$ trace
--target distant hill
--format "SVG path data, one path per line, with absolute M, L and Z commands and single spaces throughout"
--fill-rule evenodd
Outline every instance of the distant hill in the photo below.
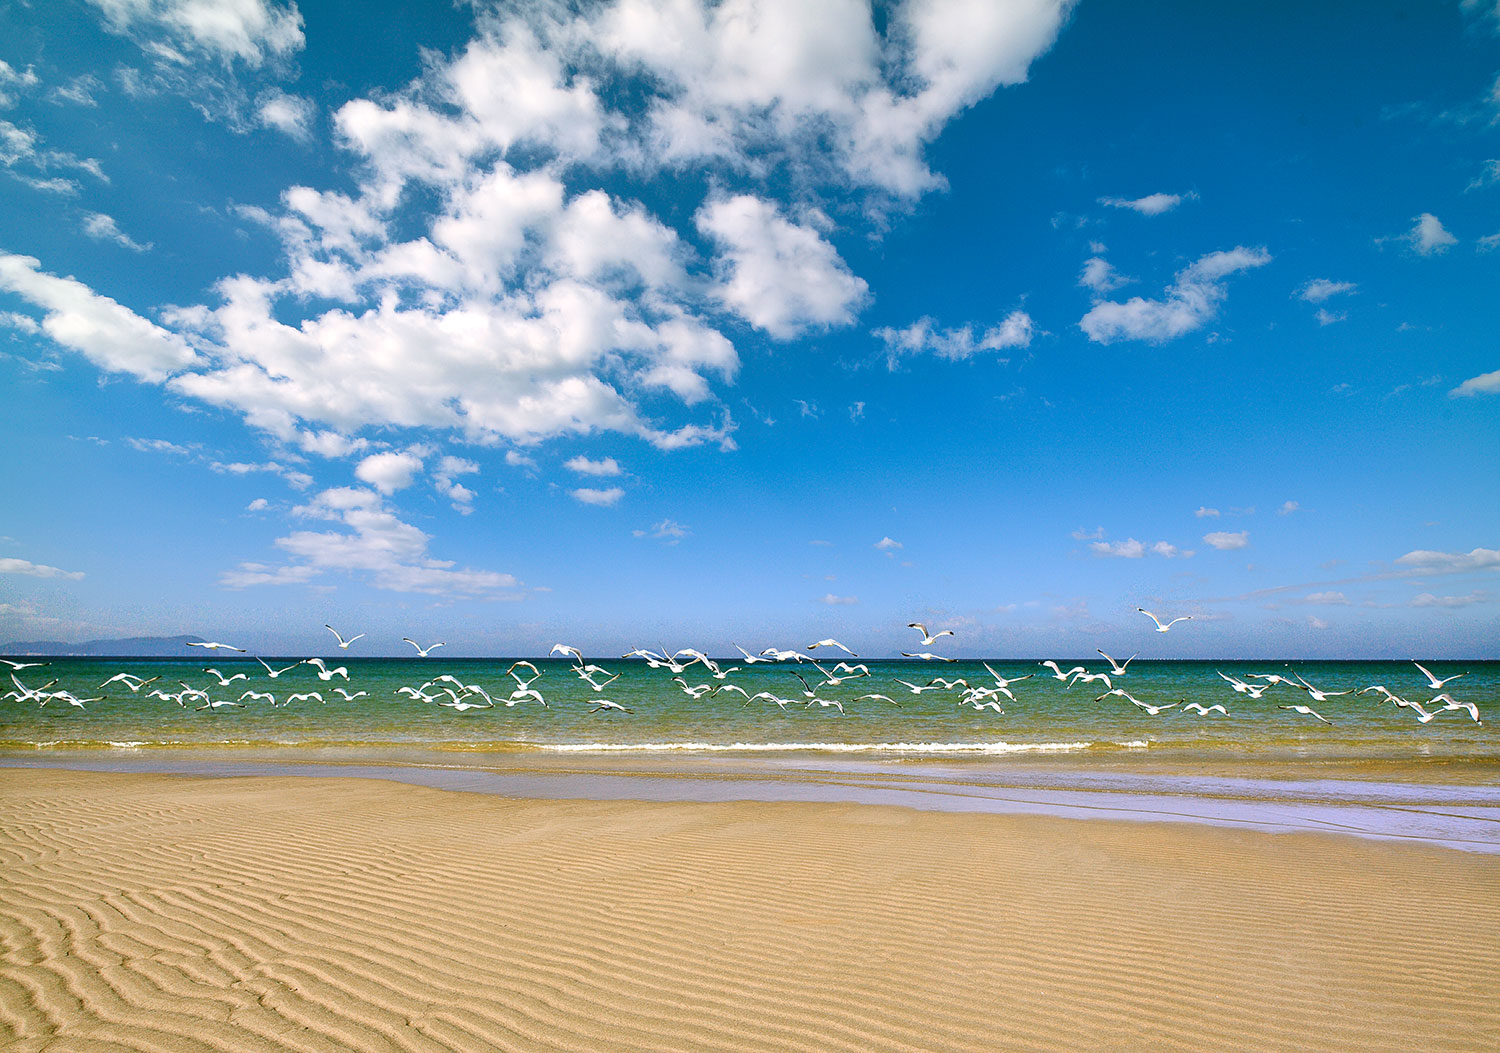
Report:
M 203 641 L 203 637 L 195 635 L 166 637 L 144 637 L 98 640 L 75 643 L 59 641 L 18 641 L 0 645 L 0 654 L 23 656 L 55 656 L 184 657 L 195 654 L 184 646 L 191 641 Z

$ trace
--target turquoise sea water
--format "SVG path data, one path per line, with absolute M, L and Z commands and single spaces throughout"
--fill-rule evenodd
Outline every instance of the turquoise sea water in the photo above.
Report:
M 319 748 L 344 746 L 502 752 L 894 756 L 937 757 L 1132 753 L 1350 759 L 1500 759 L 1500 662 L 1425 663 L 1439 676 L 1466 673 L 1444 688 L 1460 701 L 1475 701 L 1486 723 L 1476 725 L 1465 711 L 1444 712 L 1426 725 L 1373 694 L 1311 701 L 1303 691 L 1276 685 L 1257 701 L 1236 693 L 1215 674 L 1297 673 L 1325 691 L 1381 685 L 1422 704 L 1434 695 L 1411 662 L 1135 661 L 1116 683 L 1144 703 L 1179 705 L 1154 717 L 1122 698 L 1096 699 L 1104 684 L 1063 685 L 1035 660 L 989 660 L 1002 677 L 1035 676 L 1012 685 L 1016 700 L 1000 699 L 1005 713 L 959 707 L 959 689 L 911 694 L 897 679 L 923 684 L 935 676 L 991 686 L 993 680 L 980 662 L 865 661 L 872 675 L 817 689 L 818 698 L 842 701 L 845 712 L 805 702 L 794 669 L 815 685 L 821 678 L 807 664 L 756 664 L 716 681 L 698 664 L 681 674 L 689 685 L 728 683 L 794 700 L 787 708 L 726 693 L 691 699 L 664 669 L 650 669 L 641 660 L 590 659 L 620 677 L 596 694 L 564 660 L 532 660 L 542 673 L 532 685 L 547 699 L 459 712 L 397 694 L 446 674 L 504 700 L 516 683 L 505 672 L 512 659 L 362 659 L 339 655 L 327 663 L 348 668 L 349 680 L 320 681 L 314 667 L 301 664 L 272 681 L 257 662 L 243 658 L 125 659 L 59 658 L 16 674 L 22 684 L 38 688 L 49 680 L 83 698 L 107 695 L 78 709 L 66 703 L 0 702 L 0 749 L 21 751 L 231 747 Z M 216 700 L 235 700 L 246 690 L 271 691 L 279 705 L 248 699 L 244 708 L 192 710 L 103 681 L 121 671 L 162 678 L 152 687 L 178 691 L 180 682 L 208 690 Z M 1198 716 L 1180 709 L 1182 702 L 1223 703 L 1230 715 Z M 220 688 L 205 666 L 249 676 Z M 1333 724 L 1277 708 L 1308 703 Z M 591 711 L 596 698 L 608 698 L 634 712 Z M 1098 658 L 1056 661 L 1106 671 Z M 326 699 L 285 702 L 290 694 L 313 691 Z M 332 691 L 336 685 L 366 695 L 348 702 Z M 889 694 L 902 708 L 857 695 Z M 269 660 L 277 669 L 298 659 Z

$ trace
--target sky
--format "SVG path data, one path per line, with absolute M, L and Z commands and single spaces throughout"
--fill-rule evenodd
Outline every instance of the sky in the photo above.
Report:
M 0 7 L 0 503 L 0 642 L 194 633 L 272 654 L 328 649 L 326 624 L 368 636 L 347 653 L 406 654 L 405 635 L 471 655 L 534 655 L 563 640 L 595 655 L 646 647 L 800 646 L 829 635 L 872 657 L 912 649 L 911 620 L 952 630 L 950 656 L 1337 657 L 1496 657 L 1500 652 L 1500 6 L 1489 2 L 1131 5 L 1080 0 L 720 0 L 493 3 L 237 0 L 25 0 Z M 1160 635 L 1137 608 L 1194 619 Z

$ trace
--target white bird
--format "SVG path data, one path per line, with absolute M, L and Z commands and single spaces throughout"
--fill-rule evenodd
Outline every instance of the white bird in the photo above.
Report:
M 585 682 L 596 692 L 600 691 L 605 686 L 620 678 L 620 674 L 614 674 L 601 683 L 595 680 L 593 676 L 588 670 L 579 668 L 578 673 L 579 677 Z
M 647 649 L 637 648 L 621 656 L 623 660 L 633 657 L 638 657 L 642 658 L 655 667 L 655 664 L 663 664 L 667 660 L 665 655 L 659 655 Z
M 1089 683 L 1103 680 L 1107 688 L 1113 688 L 1113 684 L 1108 674 L 1102 673 L 1092 673 L 1085 671 L 1078 671 L 1068 685 L 1070 689 L 1075 683 Z
M 269 701 L 271 706 L 275 707 L 277 703 L 274 694 L 267 692 L 261 692 L 252 690 L 248 690 L 240 695 L 238 700 L 242 701 L 247 698 Z
M 1430 699 L 1427 705 L 1431 706 L 1440 702 L 1444 703 L 1442 711 L 1466 710 L 1476 724 L 1482 724 L 1476 704 L 1470 700 L 1461 702 L 1454 699 L 1449 694 L 1445 693 Z
M 911 653 L 901 652 L 901 656 L 907 658 L 914 658 L 926 661 L 956 662 L 956 659 L 941 656 L 930 652 Z
M 943 630 L 935 634 L 930 633 L 924 623 L 908 623 L 907 627 L 915 629 L 919 631 L 923 638 L 921 642 L 921 646 L 930 646 L 935 643 L 937 639 L 943 636 L 955 636 L 954 630 Z
M 1012 701 L 1016 701 L 1016 696 L 1007 686 L 997 685 L 993 687 L 976 686 L 968 687 L 960 703 L 977 698 L 989 698 L 999 694 L 1003 694 Z
M 780 708 L 784 710 L 793 700 L 782 698 L 769 691 L 763 691 L 747 697 L 745 705 L 757 700 L 764 700 L 772 702 Z
M 484 703 L 472 703 L 456 696 L 447 701 L 436 701 L 437 705 L 460 712 L 465 712 L 471 709 L 486 709 L 495 707 L 493 701 L 488 701 Z
M 8 666 L 13 670 L 17 671 L 29 668 L 45 666 L 50 665 L 50 662 L 21 662 L 8 659 L 0 658 L 0 662 Z
M 679 683 L 686 694 L 696 700 L 714 691 L 714 686 L 706 684 L 696 685 L 688 685 L 685 680 L 679 676 L 673 676 L 673 681 Z
M 160 675 L 147 679 L 143 679 L 133 674 L 126 672 L 117 674 L 98 686 L 102 688 L 116 682 L 121 682 L 134 693 L 138 693 L 141 688 L 162 679 Z
M 971 706 L 976 712 L 987 708 L 1003 715 L 1005 711 L 999 702 L 991 698 L 986 699 L 981 696 L 967 696 L 958 704 Z
M 573 657 L 580 664 L 584 663 L 584 658 L 580 651 L 575 647 L 560 643 L 553 645 L 549 654 L 554 655 L 561 654 Z
M 1297 680 L 1301 682 L 1302 689 L 1306 691 L 1313 700 L 1321 702 L 1330 697 L 1346 695 L 1352 693 L 1348 690 L 1335 692 L 1329 691 L 1324 691 L 1313 687 L 1297 674 L 1294 674 Z
M 1183 616 L 1173 619 L 1164 625 L 1154 614 L 1142 608 L 1137 608 L 1137 611 L 1146 615 L 1155 623 L 1157 632 L 1166 632 L 1174 625 L 1180 621 L 1192 620 L 1192 616 Z
M 872 693 L 860 696 L 857 696 L 855 700 L 878 700 L 886 702 L 898 708 L 903 708 L 899 702 L 885 695 L 876 693 Z
M 632 709 L 607 699 L 599 698 L 592 700 L 593 708 L 589 711 L 592 713 L 605 710 L 617 711 L 627 713 L 633 713 Z
M 1118 662 L 1100 649 L 1096 649 L 1097 653 L 1106 658 L 1111 666 L 1111 673 L 1115 676 L 1121 676 L 1126 675 L 1127 668 L 1131 661 L 1138 657 L 1138 653 L 1133 655 L 1122 664 Z
M 341 675 L 347 683 L 349 676 L 347 667 L 341 666 L 331 669 L 327 668 L 323 659 L 315 657 L 305 660 L 305 664 L 312 665 L 318 670 L 317 674 L 320 680 L 325 682 L 330 680 L 337 675 Z
M 893 681 L 906 687 L 914 694 L 919 695 L 925 691 L 934 690 L 939 690 L 940 686 L 934 683 L 919 686 L 907 681 L 898 678 Z
M 208 700 L 202 705 L 195 708 L 198 710 L 217 710 L 223 708 L 244 708 L 244 703 L 237 701 L 213 700 Z
M 773 660 L 763 657 L 753 656 L 736 644 L 734 648 L 743 655 L 746 665 L 751 665 L 762 662 L 768 662 Z
M 550 707 L 544 697 L 537 691 L 531 688 L 521 687 L 512 692 L 506 702 L 506 706 L 513 706 L 519 702 L 528 698 L 533 699 L 549 709 Z
M 805 661 L 809 662 L 813 661 L 812 657 L 793 650 L 783 650 L 772 647 L 764 650 L 761 654 L 769 656 L 776 662 L 794 661 L 799 662 Z
M 336 687 L 332 689 L 346 700 L 350 701 L 362 697 L 367 697 L 367 692 L 362 690 L 357 692 L 352 693 L 347 689 L 343 687 Z
M 213 674 L 221 687 L 226 687 L 237 680 L 248 680 L 248 675 L 244 673 L 237 673 L 231 676 L 226 677 L 222 672 L 215 668 L 204 668 L 204 672 Z
M 961 686 L 966 689 L 971 688 L 967 681 L 961 678 L 957 678 L 950 680 L 939 677 L 934 677 L 930 683 L 939 686 L 945 690 L 952 690 L 957 687 Z
M 1047 660 L 1040 663 L 1042 666 L 1050 668 L 1054 671 L 1053 678 L 1062 681 L 1067 681 L 1074 675 L 1078 673 L 1086 672 L 1085 668 L 1081 666 L 1075 666 L 1066 672 L 1062 671 L 1056 662 L 1052 660 Z
M 352 643 L 366 635 L 363 633 L 357 635 L 346 640 L 341 636 L 341 634 L 330 625 L 325 624 L 325 628 L 334 634 L 338 642 L 338 646 L 342 649 L 347 649 Z
M 514 678 L 521 687 L 526 687 L 541 675 L 540 671 L 535 665 L 528 661 L 521 660 L 514 663 L 505 671 Z M 513 671 L 520 667 L 524 667 L 532 671 L 533 676 L 529 680 L 524 680 Z
M 279 670 L 274 670 L 262 659 L 257 656 L 256 659 L 266 670 L 269 678 L 274 679 L 287 672 L 304 663 L 298 662 Z
M 214 650 L 222 649 L 229 650 L 241 653 L 246 653 L 246 649 L 218 642 L 199 642 L 187 641 L 185 645 Z
M 729 693 L 738 692 L 747 700 L 751 697 L 743 688 L 733 684 L 725 684 L 717 688 L 716 693 Z
M 1376 684 L 1360 689 L 1355 692 L 1356 696 L 1361 696 L 1368 693 L 1375 692 L 1379 692 L 1385 696 L 1385 700 L 1389 701 L 1399 697 L 1384 685 Z
M 821 647 L 836 647 L 842 650 L 852 657 L 857 657 L 859 656 L 840 642 L 835 639 L 827 638 L 808 645 L 807 650 L 812 650 Z
M 1178 703 L 1173 703 L 1159 706 L 1146 703 L 1136 700 L 1132 700 L 1136 706 L 1147 712 L 1150 716 L 1157 716 L 1164 710 L 1177 707 Z
M 1423 708 L 1420 704 L 1413 702 L 1408 702 L 1404 708 L 1412 709 L 1417 715 L 1419 722 L 1425 724 L 1431 721 L 1436 716 L 1436 712 L 1430 712 Z
M 811 696 L 805 705 L 810 706 L 815 703 L 824 708 L 830 707 L 837 708 L 841 715 L 845 714 L 844 707 L 842 701 L 835 699 L 830 699 Z
M 1441 691 L 1444 685 L 1452 680 L 1466 675 L 1466 673 L 1461 673 L 1442 679 L 1437 678 L 1434 674 L 1425 667 L 1413 660 L 1413 664 L 1427 677 L 1429 688 L 1434 691 Z
M 1097 702 L 1111 696 L 1115 696 L 1123 698 L 1137 705 L 1142 705 L 1136 698 L 1123 689 L 1119 688 L 1112 688 L 1094 699 Z
M 414 640 L 410 638 L 402 638 L 403 642 L 407 642 L 413 645 L 416 649 L 419 657 L 427 658 L 431 651 L 439 647 L 446 646 L 443 642 L 434 643 L 424 648 Z
M 1311 709 L 1308 705 L 1284 705 L 1279 707 L 1280 709 L 1293 711 L 1304 715 L 1308 715 L 1312 716 L 1326 724 L 1332 725 L 1334 723 Z
M 18 680 L 12 672 L 10 679 L 20 693 L 18 699 L 20 701 L 28 701 L 35 700 L 41 702 L 42 693 L 59 682 L 56 678 L 38 688 L 28 688 Z
M 1278 684 L 1282 684 L 1293 687 L 1299 687 L 1294 681 L 1282 676 L 1279 674 L 1258 674 L 1253 673 L 1247 674 L 1247 678 L 1264 680 L 1268 686 L 1273 686 Z
M 814 662 L 814 666 L 825 678 L 819 686 L 838 686 L 846 680 L 865 677 L 869 675 L 868 668 L 862 664 L 856 668 L 849 666 L 845 663 L 841 663 L 831 672 L 822 668 L 818 663 Z M 837 675 L 840 670 L 848 670 L 847 675 Z
M 289 695 L 286 700 L 287 704 L 297 701 L 304 701 L 313 699 L 326 704 L 324 698 L 319 692 L 314 691 L 305 693 L 297 693 Z
M 1216 711 L 1226 716 L 1229 715 L 1227 709 L 1221 704 L 1214 704 L 1213 706 L 1205 707 L 1200 703 L 1195 701 L 1184 704 L 1182 707 L 1183 712 L 1193 711 L 1205 716 L 1210 713 Z

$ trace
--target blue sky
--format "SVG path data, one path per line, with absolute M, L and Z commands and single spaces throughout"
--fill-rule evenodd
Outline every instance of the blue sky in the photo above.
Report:
M 6 399 L 0 531 L 0 641 L 199 632 L 271 653 L 327 649 L 324 621 L 367 636 L 364 653 L 403 653 L 402 635 L 447 640 L 451 653 L 534 654 L 563 639 L 598 654 L 640 646 L 790 646 L 833 634 L 870 656 L 909 647 L 908 620 L 954 628 L 952 655 L 1343 656 L 1493 656 L 1500 645 L 1500 353 L 1495 344 L 1500 247 L 1500 10 L 1493 4 L 1122 4 L 913 0 L 897 4 L 639 0 L 594 4 L 367 4 L 216 0 L 67 0 L 0 9 L 0 373 Z M 1195 620 L 1158 635 L 1136 607 Z

